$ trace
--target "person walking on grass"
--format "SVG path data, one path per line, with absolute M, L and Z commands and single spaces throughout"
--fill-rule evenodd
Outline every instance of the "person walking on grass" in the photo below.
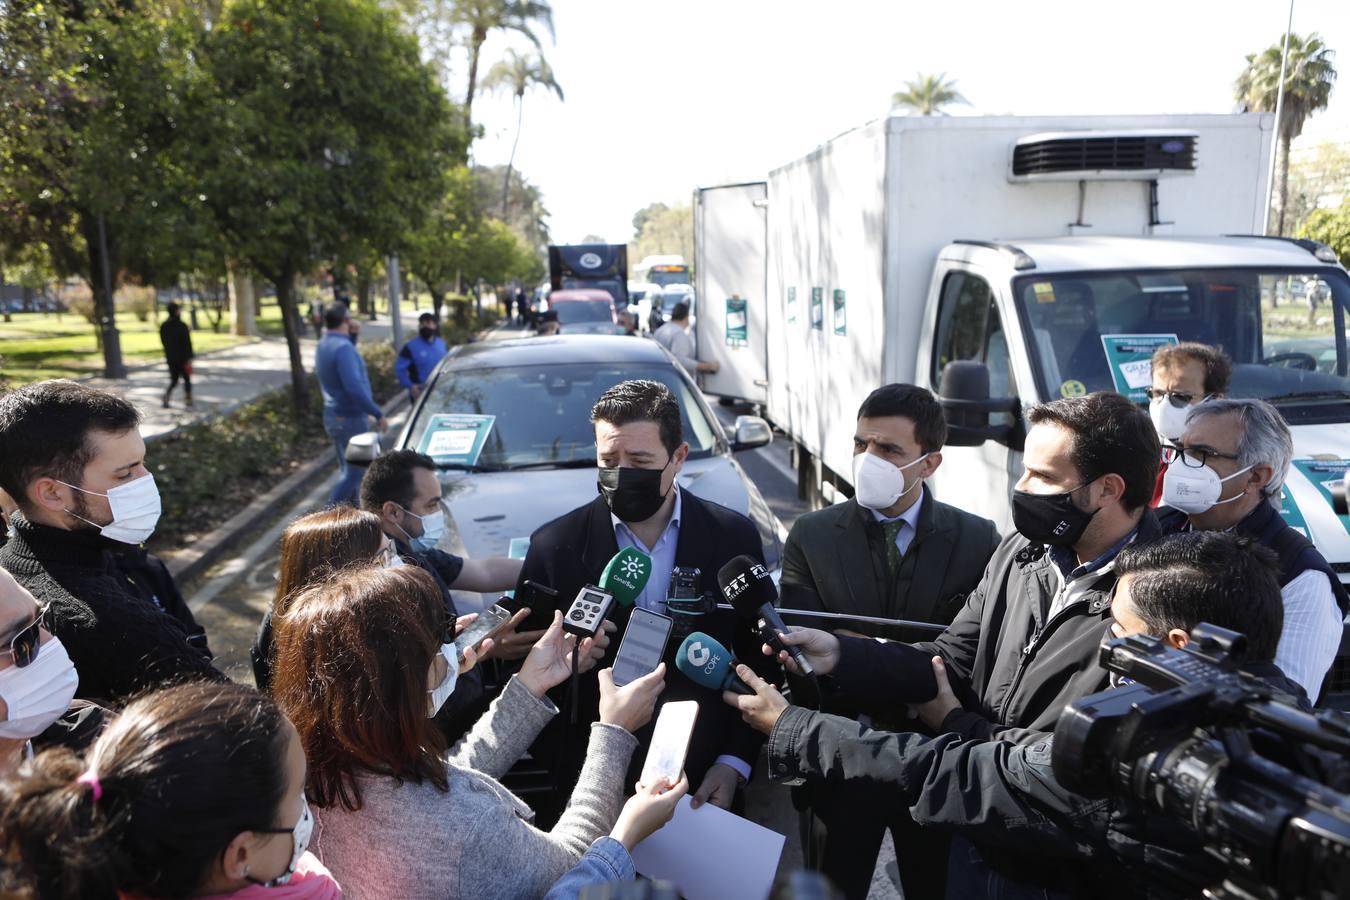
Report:
M 191 378 L 192 370 L 191 362 L 194 356 L 190 328 L 181 320 L 181 306 L 176 302 L 170 302 L 167 307 L 168 317 L 160 326 L 160 337 L 171 379 L 170 384 L 164 393 L 162 404 L 163 408 L 169 408 L 171 396 L 180 379 L 183 381 L 186 406 L 193 407 L 193 399 Z

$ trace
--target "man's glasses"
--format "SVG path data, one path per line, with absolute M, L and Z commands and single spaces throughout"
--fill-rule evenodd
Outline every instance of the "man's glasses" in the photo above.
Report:
M 49 607 L 43 606 L 38 612 L 32 623 L 19 630 L 10 641 L 8 649 L 0 649 L 0 657 L 8 656 L 13 659 L 15 666 L 19 668 L 25 667 L 32 663 L 38 654 L 40 646 L 40 633 L 43 619 Z
M 1238 456 L 1205 448 L 1193 447 L 1184 448 L 1169 444 L 1162 447 L 1161 458 L 1163 463 L 1170 465 L 1179 459 L 1184 466 L 1192 468 L 1200 468 L 1206 465 L 1208 460 L 1214 458 L 1238 460 Z
M 1167 398 L 1170 404 L 1178 409 L 1190 406 L 1195 399 L 1193 394 L 1182 392 L 1176 392 L 1157 389 L 1150 387 L 1145 390 L 1147 397 L 1151 401 L 1163 398 Z

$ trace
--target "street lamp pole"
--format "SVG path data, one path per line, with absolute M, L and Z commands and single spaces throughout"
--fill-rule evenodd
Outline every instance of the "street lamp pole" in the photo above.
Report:
M 1275 114 L 1275 130 L 1268 169 L 1267 194 L 1263 218 L 1262 234 L 1268 234 L 1270 222 L 1275 182 L 1276 157 L 1281 143 L 1282 115 L 1284 101 L 1285 81 L 1294 8 L 1294 0 L 1290 0 L 1288 21 L 1284 40 Z

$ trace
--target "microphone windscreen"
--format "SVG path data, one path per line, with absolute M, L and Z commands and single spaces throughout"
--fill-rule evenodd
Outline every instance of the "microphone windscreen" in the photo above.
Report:
M 738 615 L 746 619 L 754 619 L 763 605 L 776 605 L 777 592 L 768 571 L 761 563 L 746 555 L 741 555 L 732 559 L 719 570 L 718 581 L 726 601 L 734 607 Z
M 703 632 L 692 632 L 680 645 L 675 661 L 677 669 L 697 684 L 715 691 L 722 691 L 735 674 L 731 669 L 732 656 L 720 642 Z
M 611 559 L 604 569 L 598 586 L 614 595 L 615 601 L 623 606 L 632 606 L 645 588 L 651 576 L 652 564 L 649 556 L 633 548 L 624 548 Z

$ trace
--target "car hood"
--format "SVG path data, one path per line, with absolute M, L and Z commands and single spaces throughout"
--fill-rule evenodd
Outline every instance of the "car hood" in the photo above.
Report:
M 507 555 L 512 539 L 529 537 L 537 528 L 595 499 L 598 493 L 595 468 L 577 469 L 538 469 L 493 473 L 441 473 L 443 497 L 449 509 L 447 533 L 441 544 L 443 549 L 466 558 L 477 559 Z M 716 455 L 710 458 L 687 461 L 676 481 L 681 488 L 752 518 L 760 532 L 770 568 L 777 568 L 781 548 L 779 525 L 757 490 L 745 479 L 738 464 L 728 456 Z M 480 608 L 483 598 L 479 595 L 454 592 L 462 613 Z
M 596 321 L 590 322 L 560 323 L 560 333 L 568 335 L 585 334 L 601 334 L 612 335 L 625 333 L 623 328 L 611 322 Z

